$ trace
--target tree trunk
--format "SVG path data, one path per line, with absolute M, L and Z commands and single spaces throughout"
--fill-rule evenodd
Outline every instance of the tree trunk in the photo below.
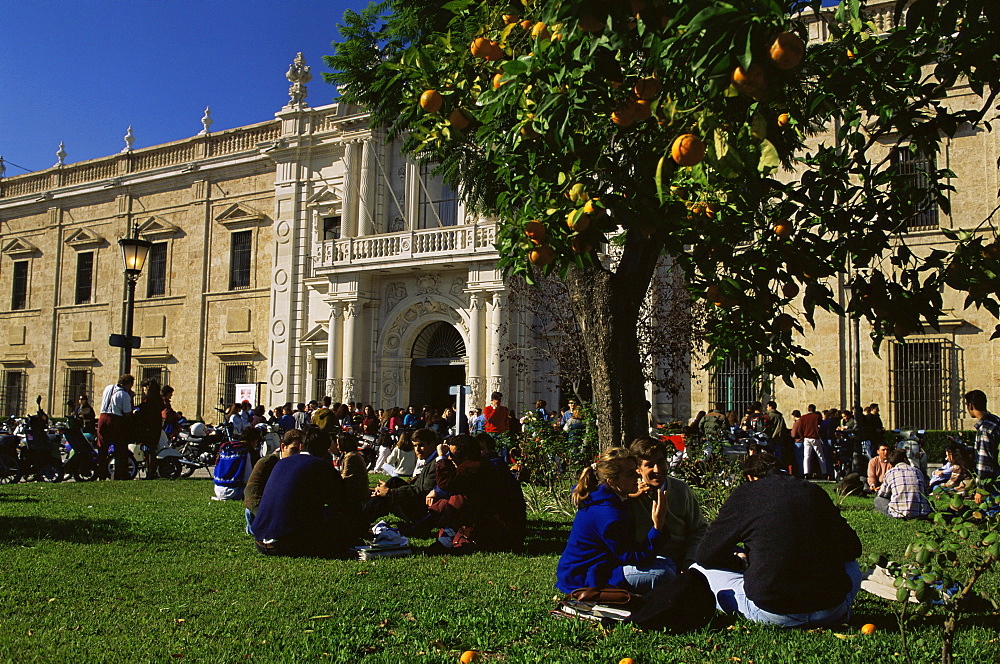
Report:
M 630 230 L 616 270 L 612 272 L 599 265 L 583 268 L 571 266 L 565 279 L 576 319 L 582 334 L 589 364 L 601 449 L 628 444 L 636 437 L 648 434 L 648 412 L 643 373 L 640 362 L 637 326 L 640 309 L 655 270 L 662 246 L 660 242 Z

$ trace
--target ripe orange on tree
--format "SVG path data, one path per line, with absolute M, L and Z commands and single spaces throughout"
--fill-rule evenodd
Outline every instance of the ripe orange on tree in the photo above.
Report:
M 579 210 L 572 210 L 567 217 L 567 225 L 570 230 L 581 233 L 586 231 L 590 225 L 590 216 Z
M 779 331 L 787 333 L 793 331 L 794 327 L 794 318 L 788 314 L 782 313 L 774 320 L 774 327 Z
M 626 127 L 632 124 L 635 118 L 635 107 L 634 103 L 627 103 L 612 112 L 611 120 L 619 127 Z
M 518 22 L 520 17 L 518 15 L 510 14 L 505 14 L 501 16 L 503 17 L 504 23 L 508 25 L 514 23 Z
M 782 128 L 787 127 L 790 123 L 790 117 L 788 113 L 783 113 L 778 116 L 777 121 L 777 125 Z
M 652 102 L 641 99 L 634 102 L 633 106 L 634 110 L 633 115 L 633 120 L 636 122 L 644 122 L 652 117 Z
M 593 244 L 589 239 L 582 235 L 578 235 L 572 238 L 571 245 L 574 252 L 580 254 L 585 254 L 590 253 L 593 249 Z
M 549 245 L 540 245 L 530 250 L 528 256 L 530 262 L 537 266 L 544 266 L 550 264 L 556 257 L 556 253 Z
M 779 223 L 774 226 L 773 231 L 780 239 L 785 239 L 791 235 L 793 231 L 792 225 L 788 223 Z
M 520 23 L 521 28 L 525 30 L 529 30 L 534 26 L 534 22 L 528 19 L 523 19 Z
M 443 103 L 443 98 L 436 90 L 430 89 L 422 93 L 419 102 L 422 109 L 430 113 L 435 113 L 440 110 Z
M 660 80 L 654 77 L 649 77 L 638 80 L 633 89 L 635 94 L 640 100 L 651 101 L 657 98 L 660 94 L 662 90 L 662 84 Z
M 469 120 L 461 110 L 456 108 L 449 113 L 449 123 L 454 127 L 458 129 L 465 129 L 469 124 Z
M 551 35 L 545 23 L 540 21 L 533 26 L 531 33 L 532 39 L 549 39 Z
M 543 223 L 538 220 L 531 220 L 525 224 L 524 229 L 526 236 L 537 243 L 539 243 L 545 239 L 546 235 L 546 229 Z
M 755 98 L 766 93 L 769 86 L 762 67 L 757 64 L 751 64 L 745 71 L 740 65 L 734 70 L 731 79 L 733 84 L 739 92 Z
M 784 70 L 795 68 L 800 64 L 804 56 L 805 45 L 800 37 L 794 33 L 785 31 L 778 34 L 770 47 L 769 51 L 770 57 L 775 67 Z
M 706 151 L 706 145 L 702 139 L 696 135 L 688 133 L 678 136 L 674 141 L 671 147 L 671 157 L 679 166 L 693 166 L 698 164 L 704 159 Z
M 473 40 L 470 47 L 470 51 L 472 55 L 479 58 L 488 59 L 488 57 L 493 51 L 491 41 L 483 37 L 478 37 Z
M 782 293 L 785 298 L 791 299 L 797 296 L 799 292 L 799 288 L 796 284 L 792 282 L 788 282 L 782 286 Z
M 495 74 L 492 80 L 492 84 L 494 89 L 499 89 L 504 83 L 502 80 L 503 72 L 498 72 L 500 73 Z

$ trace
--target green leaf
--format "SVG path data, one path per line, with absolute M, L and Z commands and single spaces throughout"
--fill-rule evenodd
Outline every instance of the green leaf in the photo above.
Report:
M 758 171 L 764 174 L 770 173 L 777 169 L 780 165 L 780 158 L 776 148 L 769 140 L 766 139 L 761 142 L 760 150 L 761 148 L 760 159 L 758 165 Z

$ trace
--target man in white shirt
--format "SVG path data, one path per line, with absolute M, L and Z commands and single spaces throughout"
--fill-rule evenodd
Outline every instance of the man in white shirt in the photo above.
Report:
M 128 449 L 127 445 L 128 431 L 128 423 L 133 411 L 133 395 L 132 390 L 135 380 L 132 375 L 123 374 L 116 384 L 107 386 L 102 395 L 97 426 L 98 460 L 98 474 L 107 479 L 107 453 L 110 445 L 115 444 L 115 480 L 128 479 Z

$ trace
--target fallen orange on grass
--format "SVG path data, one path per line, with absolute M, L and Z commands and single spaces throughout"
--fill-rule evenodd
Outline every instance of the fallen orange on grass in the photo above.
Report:
M 469 664 L 479 659 L 479 652 L 471 650 L 469 651 L 465 651 L 461 656 L 459 661 L 463 664 Z
M 862 634 L 869 635 L 873 634 L 876 630 L 876 626 L 870 623 L 862 626 L 861 630 L 860 630 Z

